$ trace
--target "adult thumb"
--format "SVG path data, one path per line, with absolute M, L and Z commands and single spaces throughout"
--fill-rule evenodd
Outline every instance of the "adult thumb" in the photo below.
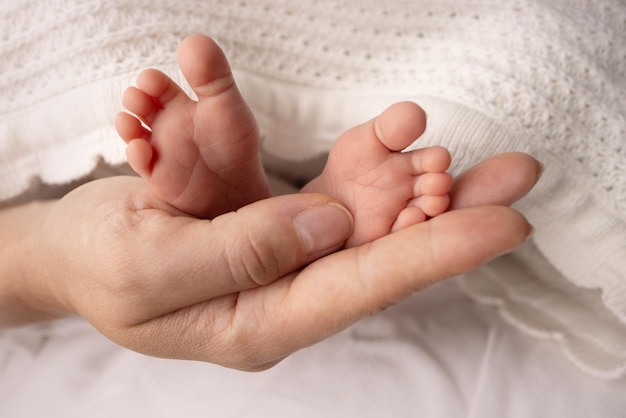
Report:
M 218 297 L 269 284 L 323 256 L 340 249 L 352 232 L 353 222 L 351 214 L 335 200 L 326 195 L 301 193 L 276 197 L 256 202 L 240 209 L 220 216 L 210 221 L 181 217 L 171 218 L 172 223 L 166 232 L 167 241 L 160 246 L 163 263 L 159 263 L 160 275 L 165 278 L 159 290 L 159 308 L 163 313 Z M 172 271 L 162 271 L 170 266 Z
M 307 194 L 301 193 L 265 199 L 244 207 L 237 211 L 215 218 L 212 222 L 212 227 L 218 231 L 224 247 L 234 249 L 224 254 L 225 258 L 230 258 L 229 264 L 243 267 L 234 276 L 246 276 L 254 284 L 263 285 L 273 281 L 304 266 L 309 263 L 342 247 L 348 237 L 353 233 L 353 218 L 349 211 L 330 196 L 319 194 Z M 217 246 L 222 243 L 216 240 Z

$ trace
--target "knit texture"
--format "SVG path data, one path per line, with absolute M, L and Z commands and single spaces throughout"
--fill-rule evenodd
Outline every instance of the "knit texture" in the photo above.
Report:
M 452 149 L 455 173 L 494 153 L 511 150 L 527 151 L 547 165 L 542 181 L 518 206 L 537 228 L 531 250 L 521 251 L 465 278 L 465 287 L 475 299 L 498 307 L 505 319 L 534 336 L 553 336 L 570 358 L 584 370 L 601 377 L 620 377 L 626 369 L 626 262 L 626 12 L 623 0 L 463 1 L 426 2 L 421 0 L 292 2 L 287 0 L 238 1 L 214 0 L 99 1 L 95 0 L 0 0 L 0 201 L 21 193 L 37 178 L 48 184 L 65 183 L 89 174 L 101 161 L 116 165 L 124 162 L 123 143 L 115 137 L 112 119 L 120 107 L 122 92 L 145 67 L 158 67 L 182 82 L 175 61 L 175 50 L 184 35 L 197 31 L 213 36 L 225 48 L 241 88 L 260 122 L 265 152 L 286 159 L 309 159 L 327 151 L 342 130 L 368 119 L 396 100 L 410 99 L 421 103 L 429 115 L 428 132 L 418 145 L 440 144 Z

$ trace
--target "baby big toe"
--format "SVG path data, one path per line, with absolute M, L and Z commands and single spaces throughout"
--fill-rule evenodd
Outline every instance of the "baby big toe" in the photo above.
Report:
M 400 151 L 408 147 L 419 137 L 423 134 L 426 124 L 426 115 L 422 108 L 412 102 L 401 102 L 393 105 L 386 109 L 375 121 L 375 131 L 379 141 L 387 148 L 391 151 Z

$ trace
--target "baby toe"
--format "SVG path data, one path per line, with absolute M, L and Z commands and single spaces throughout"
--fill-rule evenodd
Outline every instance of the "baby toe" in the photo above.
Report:
M 187 81 L 199 98 L 220 96 L 220 94 L 228 91 L 232 94 L 234 99 L 241 100 L 233 78 L 229 63 L 223 51 L 214 40 L 206 36 L 199 34 L 195 34 L 189 36 L 182 41 L 178 51 L 178 59 L 181 70 Z
M 434 217 L 446 211 L 449 205 L 450 201 L 448 194 L 436 196 L 434 195 L 425 195 L 418 197 L 414 199 L 409 203 L 408 207 L 414 207 L 418 208 L 423 212 L 429 217 Z
M 181 97 L 185 99 L 188 98 L 180 86 L 164 73 L 155 69 L 147 69 L 140 74 L 137 80 L 137 84 L 140 90 L 144 92 L 152 100 L 164 105 L 168 102 Z
M 147 178 L 150 176 L 152 165 L 152 161 L 154 154 L 154 152 L 150 144 L 146 141 L 142 139 L 136 139 L 130 141 L 126 150 L 127 161 L 133 170 L 142 177 Z
M 429 172 L 444 172 L 449 168 L 451 161 L 451 157 L 450 153 L 446 148 L 439 146 L 432 146 L 434 147 L 421 148 L 410 152 L 413 166 L 417 174 Z
M 450 191 L 453 183 L 453 178 L 449 173 L 443 172 L 429 172 L 418 176 L 416 178 L 413 192 L 415 197 L 426 195 L 431 195 L 438 196 L 446 194 Z
M 157 103 L 154 99 L 143 91 L 135 87 L 129 87 L 125 92 L 122 99 L 122 103 L 125 109 L 136 116 L 145 123 L 149 125 L 153 122 L 159 109 Z
M 377 137 L 380 142 L 391 151 L 400 151 L 411 145 L 416 139 L 422 135 L 425 130 L 426 124 L 426 116 L 424 110 L 416 104 L 412 102 L 401 102 L 393 105 L 386 109 L 375 121 L 374 129 Z
M 120 112 L 116 115 L 115 122 L 116 130 L 121 138 L 127 143 L 136 138 L 149 139 L 150 133 L 141 123 L 137 118 L 125 112 Z
M 402 210 L 399 214 L 391 229 L 391 233 L 408 227 L 425 221 L 427 219 L 427 215 L 418 207 L 411 206 Z

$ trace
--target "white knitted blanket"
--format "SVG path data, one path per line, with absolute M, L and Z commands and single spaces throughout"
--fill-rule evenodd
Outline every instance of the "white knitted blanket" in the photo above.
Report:
M 419 145 L 441 144 L 450 148 L 454 156 L 456 172 L 496 152 L 515 150 L 530 152 L 547 165 L 541 184 L 518 205 L 536 227 L 535 238 L 525 248 L 465 277 L 464 288 L 477 300 L 497 307 L 506 320 L 533 336 L 554 339 L 577 365 L 595 376 L 613 378 L 626 374 L 626 45 L 626 4 L 621 0 L 498 0 L 456 1 L 390 0 L 386 1 L 328 0 L 297 2 L 286 0 L 237 1 L 219 0 L 46 0 L 0 0 L 0 202 L 24 192 L 35 178 L 49 184 L 62 184 L 89 174 L 101 160 L 113 165 L 124 162 L 123 146 L 113 130 L 113 116 L 120 109 L 121 94 L 143 67 L 159 67 L 179 79 L 175 59 L 176 46 L 187 33 L 202 32 L 217 38 L 230 57 L 238 81 L 261 125 L 266 153 L 286 159 L 307 159 L 326 152 L 341 131 L 372 116 L 394 101 L 408 99 L 421 103 L 429 114 L 429 129 Z

